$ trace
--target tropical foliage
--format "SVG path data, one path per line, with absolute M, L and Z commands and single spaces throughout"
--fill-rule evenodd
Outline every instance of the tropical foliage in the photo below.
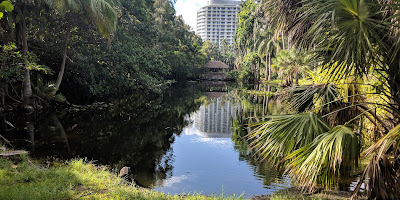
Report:
M 203 43 L 199 37 L 195 35 L 183 21 L 182 17 L 176 16 L 172 0 L 144 0 L 124 1 L 96 0 L 82 1 L 78 0 L 66 1 L 62 0 L 30 1 L 19 1 L 5 1 L 1 3 L 0 10 L 4 16 L 0 19 L 1 57 L 7 57 L 0 64 L 1 68 L 0 87 L 0 107 L 22 102 L 28 108 L 39 108 L 48 104 L 49 100 L 62 93 L 69 102 L 81 104 L 108 99 L 119 95 L 139 93 L 153 93 L 160 94 L 173 82 L 190 79 L 194 79 L 198 77 L 207 58 L 201 51 Z
M 248 73 L 241 66 L 246 63 L 244 58 L 256 54 L 261 57 L 266 67 L 261 76 L 269 84 L 274 77 L 282 80 L 276 97 L 285 101 L 290 113 L 279 115 L 262 116 L 267 120 L 254 123 L 247 137 L 255 153 L 262 159 L 268 159 L 286 169 L 286 173 L 291 176 L 293 181 L 308 190 L 321 186 L 329 188 L 336 187 L 340 178 L 353 176 L 361 159 L 369 162 L 361 176 L 353 197 L 357 197 L 362 187 L 369 198 L 386 199 L 398 199 L 400 192 L 400 169 L 396 163 L 400 162 L 399 150 L 400 92 L 399 87 L 400 67 L 400 37 L 398 23 L 399 1 L 358 0 L 280 0 L 276 1 L 266 0 L 257 2 L 249 0 L 243 3 L 236 35 L 236 65 L 241 73 Z M 257 79 L 258 75 L 254 74 L 249 78 Z

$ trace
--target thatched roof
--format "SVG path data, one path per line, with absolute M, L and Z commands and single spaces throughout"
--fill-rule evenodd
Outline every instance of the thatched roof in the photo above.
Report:
M 220 61 L 209 61 L 207 64 L 207 68 L 222 69 L 229 69 L 229 66 L 224 63 Z

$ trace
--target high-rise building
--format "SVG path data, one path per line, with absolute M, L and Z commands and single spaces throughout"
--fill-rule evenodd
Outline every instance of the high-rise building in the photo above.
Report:
M 216 43 L 220 46 L 222 39 L 226 38 L 229 43 L 232 44 L 234 40 L 235 30 L 236 32 L 236 27 L 237 15 L 240 9 L 240 1 L 218 0 L 209 0 L 208 5 L 201 8 L 199 10 L 197 13 L 197 23 L 196 32 L 204 41 L 209 40 Z

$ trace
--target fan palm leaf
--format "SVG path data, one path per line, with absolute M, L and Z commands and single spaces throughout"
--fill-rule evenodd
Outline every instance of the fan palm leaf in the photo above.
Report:
M 358 165 L 359 151 L 359 140 L 351 128 L 344 126 L 337 126 L 331 130 L 320 135 L 311 143 L 295 151 L 286 157 L 285 160 L 289 160 L 286 172 L 295 182 L 308 189 L 314 188 L 318 183 L 326 187 L 331 187 L 336 182 L 336 178 L 342 176 L 348 176 L 352 170 Z
M 316 102 L 320 100 L 319 105 L 323 105 L 327 107 L 327 110 L 330 110 L 330 104 L 334 103 L 337 98 L 341 96 L 335 85 L 331 83 L 328 84 L 321 84 L 307 85 L 295 86 L 289 89 L 290 94 L 288 97 L 288 101 L 291 108 L 296 111 L 303 112 L 307 110 L 314 110 L 315 112 L 316 106 Z
M 400 162 L 400 157 L 398 153 L 400 146 L 400 124 L 391 130 L 383 137 L 370 147 L 364 152 L 364 157 L 371 155 L 370 161 L 363 173 L 353 195 L 353 197 L 357 195 L 361 186 L 363 182 L 368 190 L 368 196 L 373 197 L 379 199 L 400 199 L 400 171 L 398 166 Z
M 248 134 L 248 138 L 251 140 L 250 147 L 255 150 L 256 154 L 259 155 L 260 159 L 268 159 L 276 163 L 280 162 L 282 158 L 288 155 L 294 151 L 312 142 L 319 135 L 330 130 L 329 126 L 317 115 L 312 112 L 307 113 L 303 113 L 288 115 L 284 115 L 266 116 L 270 120 L 255 124 L 256 128 Z
M 309 47 L 311 46 L 316 47 L 316 51 L 320 56 L 324 58 L 324 68 L 331 71 L 330 76 L 339 79 L 354 74 L 360 75 L 368 72 L 368 68 L 375 67 L 370 63 L 381 64 L 379 52 L 386 52 L 388 49 L 384 41 L 389 30 L 389 21 L 381 18 L 381 6 L 377 1 L 361 0 L 304 0 L 302 10 L 302 20 L 315 22 L 307 32 L 307 37 L 313 39 L 305 39 L 303 45 Z

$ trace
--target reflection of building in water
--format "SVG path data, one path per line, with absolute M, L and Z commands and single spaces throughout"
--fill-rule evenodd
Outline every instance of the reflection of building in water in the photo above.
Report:
M 229 102 L 222 103 L 218 98 L 215 102 L 206 106 L 201 106 L 199 110 L 195 113 L 193 118 L 195 127 L 205 135 L 205 137 L 214 138 L 230 138 L 232 133 L 231 128 L 231 123 L 230 119 L 235 118 L 236 112 L 235 113 L 236 106 Z

